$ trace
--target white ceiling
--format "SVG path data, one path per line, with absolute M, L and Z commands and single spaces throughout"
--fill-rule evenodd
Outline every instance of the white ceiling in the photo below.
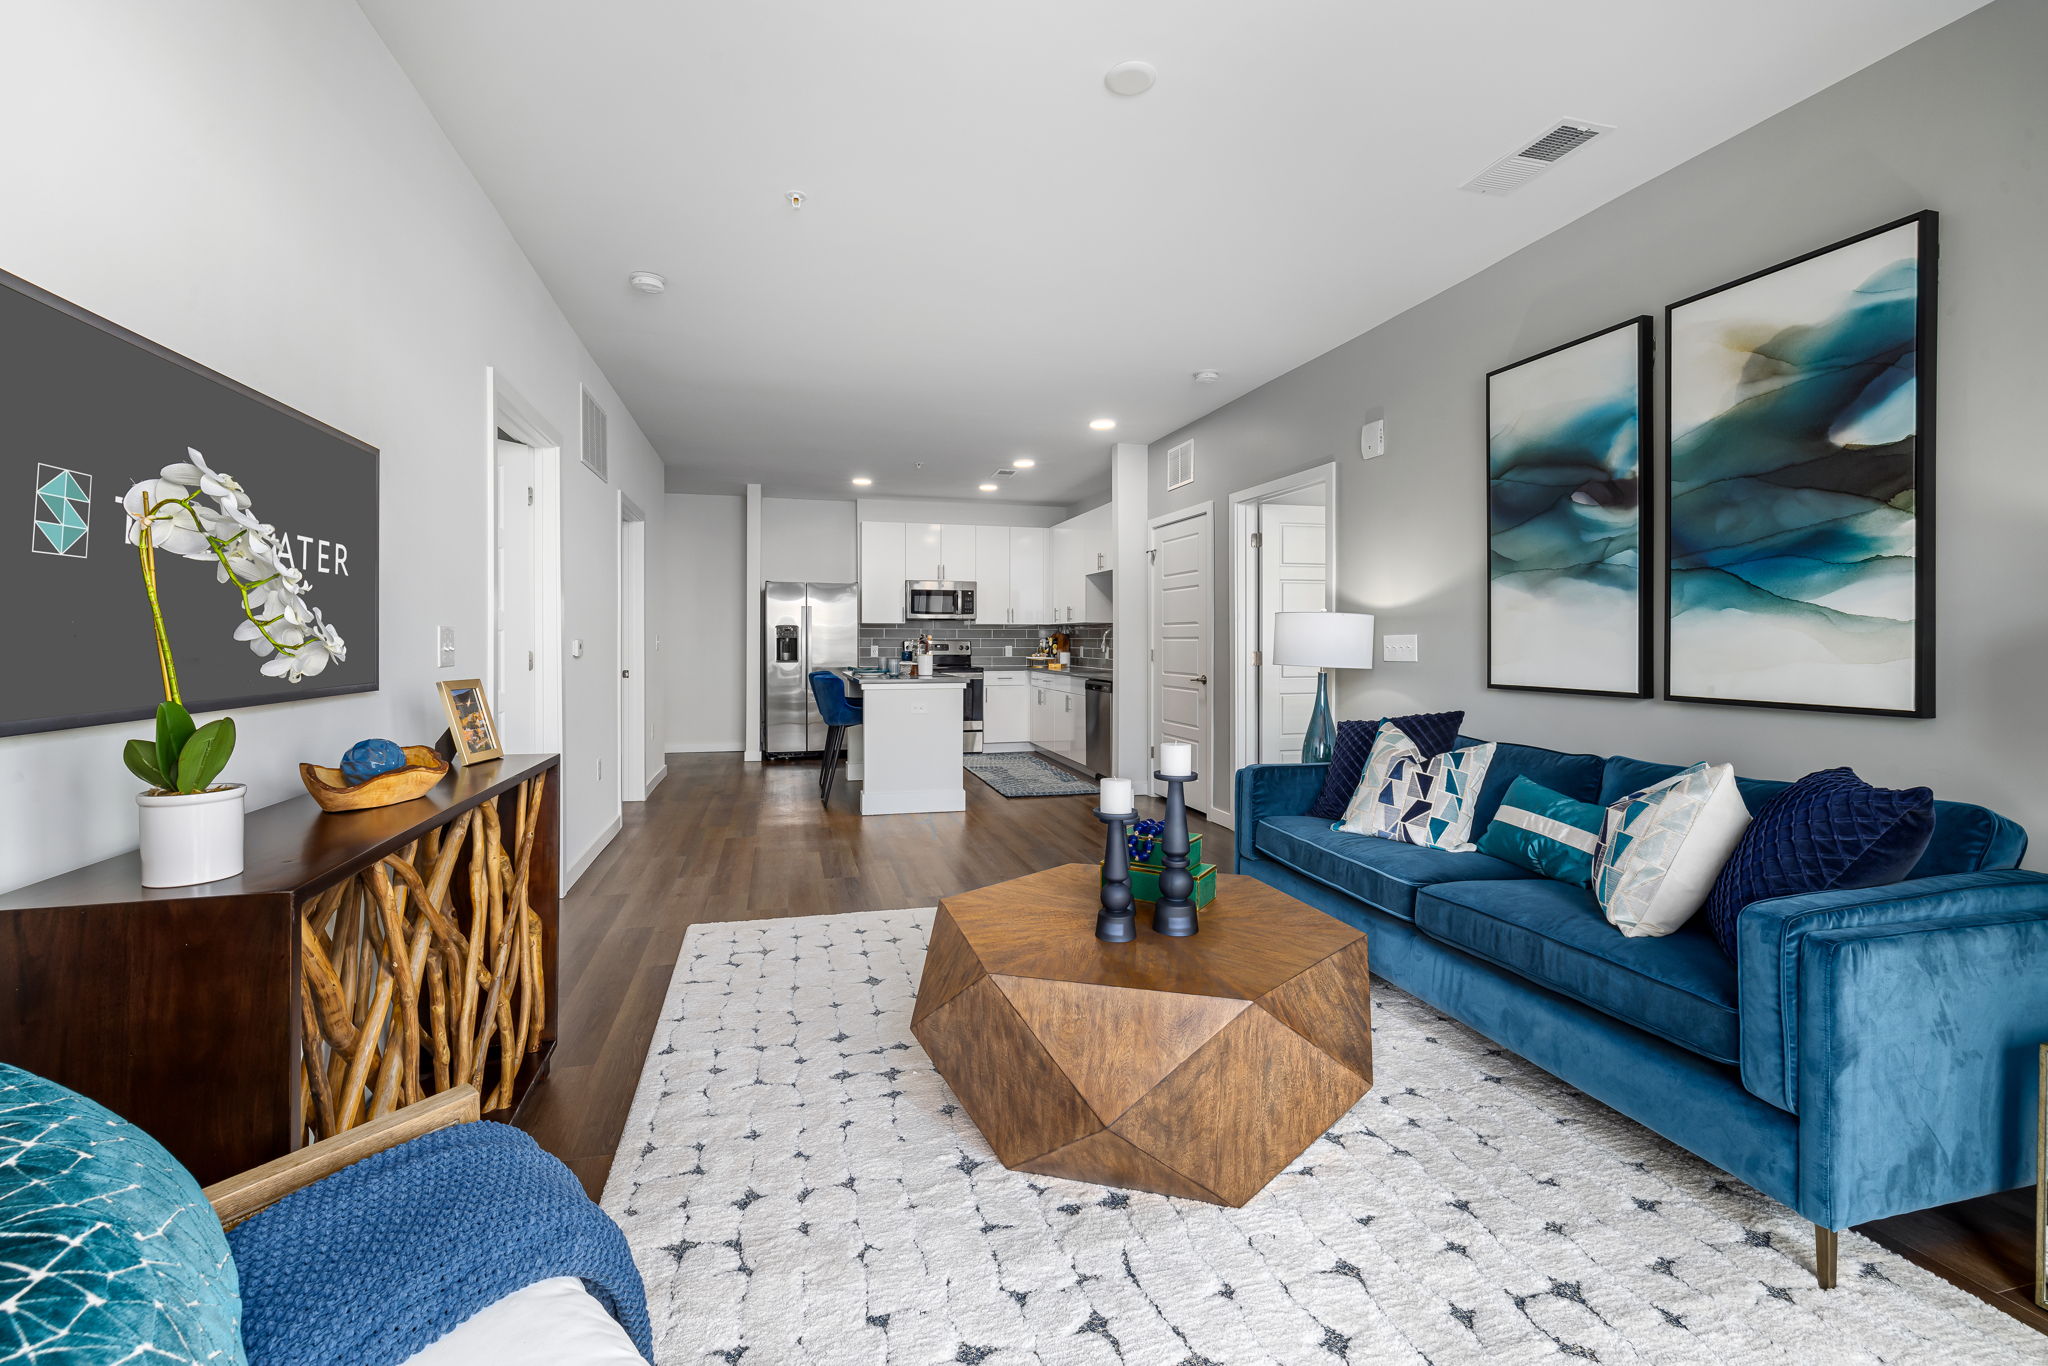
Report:
M 1485 267 L 1574 218 L 1973 9 L 1984 0 L 1267 0 L 696 0 L 360 0 L 671 469 L 671 487 L 715 491 L 759 481 L 775 494 L 843 497 L 855 472 L 874 476 L 873 496 L 976 497 L 974 485 L 1016 454 L 1040 461 L 996 497 L 1066 503 L 1106 486 L 1109 441 L 1150 441 Z M 1619 127 L 1508 199 L 1461 193 L 1457 186 L 1561 116 Z M 1106 92 L 1102 73 L 1130 57 L 1157 65 L 1158 86 L 1135 99 Z M 668 276 L 665 296 L 635 294 L 625 276 L 642 268 Z M 1119 420 L 1113 434 L 1087 429 L 1102 414 Z

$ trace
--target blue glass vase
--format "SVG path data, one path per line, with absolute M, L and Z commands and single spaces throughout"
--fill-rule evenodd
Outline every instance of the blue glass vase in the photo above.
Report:
M 1301 756 L 1304 763 L 1329 763 L 1333 756 L 1336 729 L 1329 704 L 1327 671 L 1319 671 L 1315 707 L 1305 732 Z

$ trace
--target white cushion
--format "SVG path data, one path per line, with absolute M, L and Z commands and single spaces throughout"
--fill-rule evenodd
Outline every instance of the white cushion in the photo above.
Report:
M 482 1309 L 407 1361 L 403 1366 L 647 1366 L 623 1328 L 575 1276 L 539 1281 Z
M 1701 763 L 1608 805 L 1592 875 L 1593 890 L 1609 923 L 1631 938 L 1670 935 L 1700 908 L 1751 820 L 1730 766 Z
M 1340 828 L 1345 830 L 1455 852 L 1468 852 L 1474 848 L 1469 839 L 1479 792 L 1497 749 L 1491 741 L 1445 752 L 1423 761 L 1415 744 L 1396 726 L 1387 722 L 1377 736 Z

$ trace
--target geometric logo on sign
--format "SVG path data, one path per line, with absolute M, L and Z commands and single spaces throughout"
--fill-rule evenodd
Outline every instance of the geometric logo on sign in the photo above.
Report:
M 89 546 L 92 477 L 88 474 L 48 464 L 37 464 L 34 523 L 32 550 L 36 553 L 81 558 L 88 554 Z

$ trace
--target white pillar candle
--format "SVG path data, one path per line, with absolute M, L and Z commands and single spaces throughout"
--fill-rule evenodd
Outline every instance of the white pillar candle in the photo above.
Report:
M 1132 780 L 1105 776 L 1100 782 L 1098 809 L 1107 815 L 1134 813 L 1134 792 Z
M 1159 772 L 1165 775 L 1179 777 L 1192 775 L 1192 744 L 1185 742 L 1163 741 L 1159 747 Z

